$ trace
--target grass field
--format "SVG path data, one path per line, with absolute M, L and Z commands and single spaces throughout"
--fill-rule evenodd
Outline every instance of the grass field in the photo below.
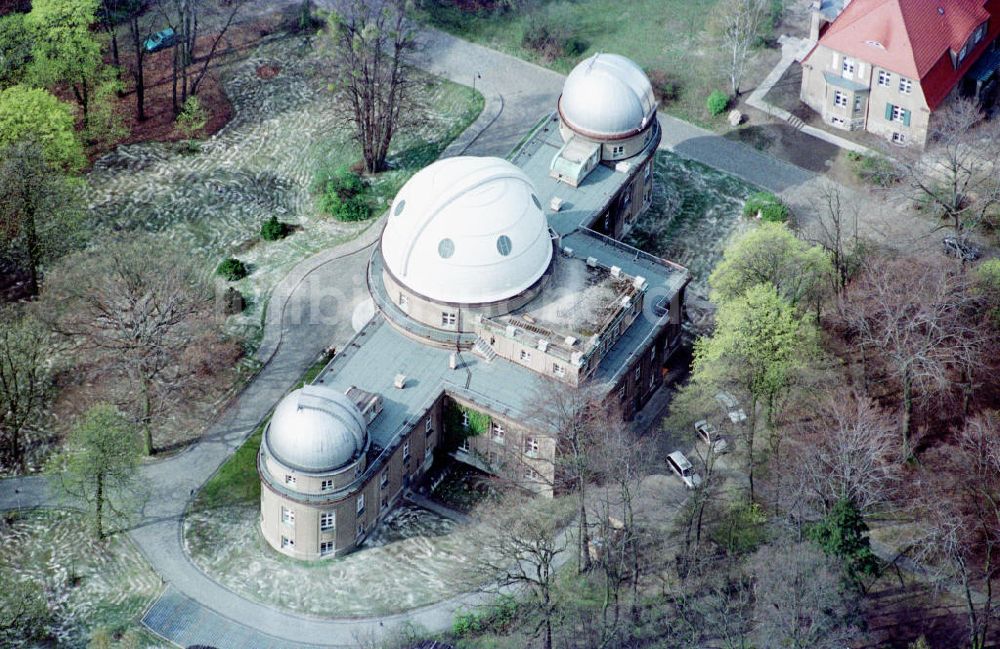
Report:
M 726 77 L 718 59 L 718 50 L 706 32 L 707 17 L 718 0 L 574 0 L 542 1 L 534 11 L 497 13 L 493 11 L 460 9 L 458 0 L 428 0 L 422 4 L 419 16 L 424 22 L 459 36 L 566 73 L 581 59 L 598 52 L 614 52 L 630 57 L 649 71 L 662 70 L 668 80 L 679 85 L 679 95 L 663 105 L 666 111 L 689 121 L 711 127 L 723 125 L 724 118 L 712 118 L 705 109 L 705 99 L 712 88 L 727 89 Z M 522 44 L 524 32 L 533 21 L 564 26 L 566 33 L 580 42 L 584 50 L 574 55 L 548 59 Z

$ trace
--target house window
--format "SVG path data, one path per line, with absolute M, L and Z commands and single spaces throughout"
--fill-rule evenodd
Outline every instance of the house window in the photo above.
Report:
M 566 371 L 564 367 L 559 364 L 553 363 L 552 370 L 555 375 L 559 377 L 565 377 Z
M 889 87 L 891 83 L 891 74 L 887 71 L 883 70 L 879 70 L 878 75 L 878 85 L 882 87 Z
M 295 514 L 294 510 L 281 506 L 281 520 L 283 524 L 288 525 L 293 525 L 295 520 Z
M 326 531 L 334 529 L 335 525 L 335 512 L 331 511 L 329 512 L 322 512 L 320 519 L 320 528 L 322 531 Z
M 357 527 L 357 536 L 360 537 L 364 535 L 365 533 L 365 525 L 363 521 L 359 521 Z
M 281 549 L 287 549 L 294 548 L 294 539 L 285 536 L 281 536 Z
M 470 452 L 471 450 L 470 441 L 470 437 L 464 437 L 459 445 L 459 449 L 466 452 Z
M 627 386 L 623 385 L 619 388 L 618 393 L 618 397 L 620 401 L 624 401 L 626 397 L 626 387 Z
M 905 94 L 911 94 L 912 90 L 912 86 L 913 82 L 909 79 L 901 77 L 899 81 L 899 89 L 900 93 Z
M 855 69 L 855 63 L 854 59 L 845 56 L 842 62 L 842 70 L 843 76 L 849 77 L 854 75 Z
M 655 362 L 656 354 L 656 347 L 654 346 L 650 348 L 650 354 L 649 359 L 650 357 L 650 362 Z
M 539 443 L 537 439 L 533 437 L 525 437 L 524 450 L 525 454 L 530 457 L 535 457 L 539 451 Z
M 886 113 L 886 119 L 890 121 L 903 123 L 905 126 L 909 126 L 910 122 L 910 111 L 899 106 L 888 103 Z
M 527 351 L 522 349 L 520 352 L 520 360 L 524 362 L 530 362 L 531 360 L 531 353 Z
M 331 479 L 322 480 L 321 487 L 321 491 L 328 491 L 333 489 L 333 485 L 334 481 Z
M 542 477 L 540 473 L 531 467 L 526 467 L 525 472 L 525 479 L 536 482 L 541 480 Z
M 901 145 L 906 144 L 906 137 L 904 133 L 897 132 L 893 132 L 891 138 L 892 143 Z
M 404 309 L 408 307 L 408 297 L 404 294 L 400 292 L 398 302 L 399 306 Z
M 380 488 L 387 488 L 389 481 L 389 474 L 388 470 L 384 470 L 381 475 Z
M 442 326 L 454 326 L 456 323 L 456 314 L 452 312 L 442 312 L 441 317 Z
M 847 94 L 837 89 L 834 93 L 834 105 L 840 107 L 846 107 L 848 104 L 848 99 Z
M 334 541 L 325 541 L 320 543 L 320 556 L 326 556 L 332 554 L 334 551 Z
M 624 145 L 614 145 L 612 149 L 612 157 L 615 158 L 620 157 L 624 152 Z
M 637 366 L 634 372 L 634 376 L 635 380 L 639 381 L 641 374 L 641 366 Z
M 856 94 L 854 100 L 854 112 L 856 113 L 860 111 L 862 107 L 862 97 L 860 94 Z
M 651 374 L 649 380 L 649 388 L 651 389 L 654 387 L 655 383 L 655 374 Z
M 493 439 L 499 443 L 503 444 L 505 437 L 505 429 L 501 424 L 493 423 L 492 427 Z
M 845 125 L 845 121 L 843 118 L 839 117 L 832 117 L 831 122 L 834 126 L 842 127 Z
M 296 478 L 294 475 L 286 474 L 285 473 L 285 477 L 284 481 L 286 485 L 295 485 L 296 483 Z
M 462 424 L 463 428 L 467 429 L 469 427 L 470 423 L 469 416 L 468 412 L 463 410 L 462 413 Z
M 651 203 L 652 195 L 652 186 L 647 186 L 645 190 L 644 197 L 644 204 L 647 205 Z
M 429 434 L 433 432 L 433 421 L 431 417 L 428 417 L 425 421 L 425 433 Z
M 363 514 L 365 507 L 365 498 L 364 494 L 360 494 L 357 499 L 356 504 L 356 511 L 358 515 Z
M 404 462 L 408 461 L 410 457 L 410 443 L 408 440 L 403 443 L 403 451 L 402 456 Z
M 424 456 L 425 462 L 430 460 L 433 454 L 433 446 L 429 446 L 425 448 L 425 454 Z

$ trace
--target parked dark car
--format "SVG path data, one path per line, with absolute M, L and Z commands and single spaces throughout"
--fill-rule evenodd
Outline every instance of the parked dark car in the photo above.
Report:
M 175 32 L 172 28 L 166 28 L 148 37 L 144 43 L 145 50 L 150 53 L 156 52 L 174 46 L 177 40 Z
M 979 249 L 972 245 L 961 241 L 955 236 L 950 235 L 943 238 L 942 242 L 943 250 L 946 255 L 967 261 L 976 261 L 981 255 Z

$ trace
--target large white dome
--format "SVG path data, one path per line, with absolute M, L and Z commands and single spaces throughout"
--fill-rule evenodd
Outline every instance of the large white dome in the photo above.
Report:
M 559 109 L 563 120 L 569 127 L 583 135 L 599 139 L 625 137 L 643 129 L 655 115 L 656 102 L 650 81 L 641 68 L 633 61 L 620 55 L 598 53 L 579 63 L 567 77 L 559 101 Z
M 545 272 L 551 260 L 552 246 L 545 217 L 531 181 L 518 167 L 498 157 L 454 157 L 437 161 L 414 175 L 395 197 L 381 241 L 381 249 L 386 267 L 398 281 L 420 295 L 435 301 L 471 304 L 493 302 L 513 297 L 532 286 Z
M 276 460 L 290 468 L 311 472 L 322 472 L 333 471 L 349 463 L 365 450 L 366 438 L 366 426 L 364 418 L 355 404 L 344 394 L 330 388 L 316 385 L 308 385 L 287 395 L 276 407 L 265 433 L 264 442 L 267 450 Z

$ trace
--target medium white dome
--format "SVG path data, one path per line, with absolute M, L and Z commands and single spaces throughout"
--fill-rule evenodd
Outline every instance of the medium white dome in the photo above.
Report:
M 311 472 L 333 471 L 349 463 L 364 451 L 367 436 L 365 420 L 357 407 L 345 394 L 324 386 L 308 385 L 285 396 L 276 407 L 264 436 L 265 448 L 277 461 L 291 468 Z
M 385 266 L 397 280 L 415 292 L 434 301 L 473 304 L 499 301 L 517 295 L 532 286 L 546 270 L 551 260 L 552 248 L 546 219 L 532 182 L 518 167 L 500 158 L 484 157 L 454 157 L 437 161 L 414 175 L 395 197 L 382 238 L 381 249 Z
M 654 116 L 657 105 L 649 79 L 640 67 L 633 61 L 620 55 L 598 53 L 579 63 L 567 77 L 559 101 L 559 109 L 562 119 L 571 129 L 597 139 L 626 137 L 644 128 Z

